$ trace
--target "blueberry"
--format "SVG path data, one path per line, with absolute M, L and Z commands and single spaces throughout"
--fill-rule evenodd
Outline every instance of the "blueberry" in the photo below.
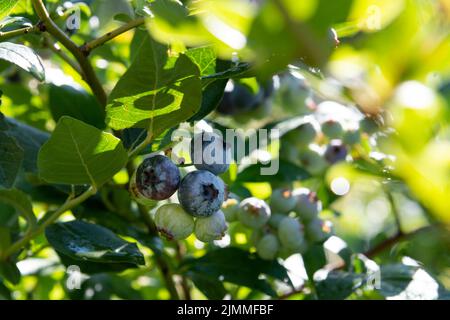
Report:
M 295 205 L 296 205 L 296 201 L 295 197 L 292 196 L 292 192 L 288 189 L 274 189 L 271 195 L 270 202 L 270 204 L 271 210 L 282 213 L 287 213 L 294 209 Z
M 308 222 L 305 226 L 305 233 L 308 240 L 312 242 L 321 242 L 325 240 L 328 236 L 328 233 L 325 231 L 326 227 L 324 221 L 319 218 L 312 219 L 314 220 Z
M 279 242 L 276 236 L 272 234 L 268 234 L 264 235 L 258 242 L 256 246 L 256 250 L 258 254 L 262 259 L 267 260 L 271 260 L 275 259 L 279 250 L 280 246 Z
M 322 124 L 321 128 L 324 135 L 331 139 L 336 139 L 341 138 L 344 133 L 344 130 L 342 126 L 338 121 L 332 120 L 328 120 Z
M 327 147 L 325 153 L 324 152 L 324 157 L 330 164 L 334 164 L 338 162 L 343 161 L 346 159 L 347 155 L 347 148 L 343 143 L 341 140 L 332 140 Z
M 309 149 L 302 150 L 299 155 L 299 159 L 301 166 L 305 168 L 310 174 L 317 175 L 323 173 L 329 165 L 324 158 L 320 152 L 311 148 L 307 148 Z
M 223 141 L 223 139 L 216 133 L 203 132 L 195 135 L 192 141 L 190 150 L 191 154 L 191 158 L 195 166 L 199 170 L 207 170 L 216 175 L 222 174 L 227 171 L 231 162 L 231 149 L 229 145 Z
M 317 135 L 317 131 L 313 123 L 309 122 L 305 122 L 295 129 L 288 132 L 284 137 L 288 141 L 299 148 L 306 148 L 309 144 L 313 143 Z
M 185 212 L 183 208 L 178 204 L 166 204 L 157 209 L 155 217 L 155 224 L 158 231 L 169 240 L 180 240 L 186 238 L 194 232 L 194 220 L 192 216 Z
M 279 224 L 281 221 L 281 220 L 285 218 L 286 216 L 285 214 L 277 213 L 272 213 L 270 218 L 268 222 L 269 226 L 270 226 L 273 228 L 278 228 Z
M 224 195 L 225 187 L 223 181 L 209 171 L 200 170 L 188 173 L 181 182 L 178 193 L 178 198 L 180 203 L 187 212 L 196 217 L 205 217 L 210 216 L 219 210 L 224 200 Z
M 196 234 L 197 239 L 203 242 L 209 242 L 222 239 L 228 227 L 226 223 L 224 213 L 219 210 L 208 217 L 202 218 L 197 218 L 195 224 L 194 231 L 195 236 Z
M 153 200 L 162 200 L 167 199 L 173 195 L 179 187 L 180 181 L 180 173 L 177 166 L 166 156 L 158 155 L 154 155 L 144 160 L 139 166 L 136 171 L 135 180 L 135 184 L 137 192 L 144 197 Z
M 312 220 L 317 217 L 317 216 L 322 209 L 321 203 L 318 199 L 316 194 L 310 190 L 306 188 L 298 188 L 293 191 L 293 194 L 296 199 L 296 205 L 294 210 L 299 216 L 302 221 L 307 222 Z
M 270 208 L 265 201 L 251 197 L 243 200 L 239 207 L 238 217 L 240 222 L 244 225 L 250 228 L 257 229 L 263 227 L 267 223 L 270 218 L 271 212 Z
M 350 129 L 345 132 L 344 135 L 342 139 L 345 144 L 350 145 L 355 145 L 361 142 L 361 134 L 359 130 L 357 129 Z
M 227 200 L 223 202 L 222 207 L 222 212 L 224 213 L 226 221 L 228 222 L 232 222 L 237 220 L 237 216 L 239 208 L 239 203 L 237 199 L 233 198 L 228 198 Z
M 304 228 L 302 224 L 301 224 L 299 220 L 291 217 L 285 217 L 280 223 L 278 229 L 278 235 L 280 242 L 286 249 L 298 252 L 302 251 L 304 249 L 305 239 Z

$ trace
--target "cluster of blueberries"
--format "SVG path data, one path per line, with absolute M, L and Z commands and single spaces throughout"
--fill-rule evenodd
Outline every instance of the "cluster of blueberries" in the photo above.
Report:
M 281 157 L 293 163 L 298 164 L 314 175 L 320 174 L 326 170 L 329 166 L 346 160 L 349 152 L 349 148 L 357 144 L 361 141 L 360 129 L 347 129 L 337 120 L 329 119 L 319 124 L 316 120 L 307 121 L 283 136 L 280 153 Z
M 252 197 L 240 201 L 232 197 L 224 202 L 222 209 L 228 222 L 238 221 L 247 227 L 253 230 L 251 241 L 256 248 L 258 254 L 262 259 L 271 260 L 277 257 L 286 258 L 295 253 L 304 253 L 310 244 L 324 241 L 331 233 L 331 226 L 326 222 L 320 219 L 318 215 L 321 210 L 321 204 L 315 193 L 306 188 L 300 188 L 292 190 L 286 188 L 274 189 L 269 202 Z
M 231 151 L 227 144 L 217 135 L 210 133 L 202 132 L 194 136 L 191 145 L 191 157 L 197 170 L 190 172 L 182 179 L 179 169 L 168 157 L 161 155 L 154 155 L 145 159 L 138 167 L 130 183 L 130 192 L 137 202 L 146 205 L 154 205 L 156 201 L 168 199 L 177 191 L 179 203 L 169 203 L 158 208 L 155 217 L 155 223 L 158 231 L 168 239 L 173 240 L 185 239 L 193 233 L 200 241 L 207 242 L 221 239 L 225 234 L 227 226 L 224 214 L 220 209 L 225 198 L 225 184 L 217 175 L 224 173 L 228 170 L 231 159 Z M 217 161 L 217 156 L 221 157 L 221 161 Z M 207 154 L 204 149 L 212 151 Z M 223 154 L 214 154 L 216 151 Z

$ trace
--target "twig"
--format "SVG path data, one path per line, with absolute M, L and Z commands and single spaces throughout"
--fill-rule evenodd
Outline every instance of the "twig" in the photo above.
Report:
M 177 300 L 181 299 L 180 298 L 177 290 L 168 264 L 162 256 L 156 253 L 155 254 L 155 259 L 166 285 L 168 291 L 172 299 Z M 143 205 L 138 205 L 139 212 L 143 220 L 147 227 L 148 231 L 151 236 L 158 236 L 157 230 L 155 225 L 152 219 Z
M 45 228 L 57 220 L 62 214 L 71 209 L 75 207 L 96 193 L 97 189 L 94 187 L 90 187 L 89 189 L 77 197 L 69 197 L 65 203 L 62 206 L 34 228 L 30 230 L 20 239 L 14 243 L 7 249 L 4 252 L 2 256 L 2 260 L 6 260 L 11 255 L 18 251 L 34 238 L 43 232 L 44 232 Z
M 105 107 L 107 102 L 107 96 L 95 73 L 94 69 L 87 58 L 76 44 L 59 28 L 51 18 L 42 0 L 32 0 L 36 13 L 41 20 L 43 25 L 45 26 L 45 30 L 53 36 L 66 48 L 70 51 L 80 65 L 82 71 L 82 77 L 90 87 L 92 91 L 99 101 L 102 107 Z
M 183 291 L 183 295 L 185 300 L 191 300 L 191 297 L 189 284 L 185 276 L 181 275 L 181 287 Z M 183 259 L 184 254 L 185 256 L 185 249 L 177 240 L 176 245 L 176 254 L 178 262 L 181 262 Z
M 144 18 L 138 18 L 133 20 L 132 20 L 118 28 L 112 31 L 107 33 L 102 36 L 87 43 L 80 47 L 80 50 L 84 53 L 85 57 L 89 55 L 91 51 L 109 41 L 122 34 L 143 24 L 144 24 L 145 20 Z
M 36 26 L 31 26 L 14 30 L 6 32 L 0 32 L 0 42 L 8 40 L 17 36 L 19 36 L 31 33 L 39 32 L 41 31 L 39 25 L 34 25 Z
M 385 240 L 374 247 L 365 252 L 364 255 L 370 258 L 376 256 L 386 250 L 390 248 L 396 244 L 402 241 L 406 240 L 419 234 L 420 233 L 425 232 L 434 228 L 438 226 L 436 225 L 430 225 L 418 229 L 414 231 L 409 233 L 405 233 L 399 232 L 393 236 Z
M 45 40 L 45 44 L 50 50 L 56 54 L 61 57 L 61 59 L 65 61 L 67 64 L 71 66 L 71 68 L 75 70 L 78 74 L 82 75 L 84 73 L 83 72 L 77 63 L 70 58 L 61 48 L 58 44 L 53 41 L 52 40 L 48 35 L 45 35 L 44 40 Z

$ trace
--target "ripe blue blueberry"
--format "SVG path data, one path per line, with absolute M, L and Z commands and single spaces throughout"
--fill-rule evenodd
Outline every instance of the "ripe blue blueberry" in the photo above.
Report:
M 231 147 L 216 133 L 203 132 L 195 135 L 192 141 L 190 150 L 191 154 L 191 158 L 195 166 L 199 170 L 207 170 L 216 175 L 222 174 L 227 171 L 231 162 Z
M 262 259 L 267 260 L 271 260 L 275 259 L 279 250 L 280 246 L 279 242 L 276 236 L 270 233 L 265 235 L 257 242 L 256 249 L 258 254 Z
M 319 213 L 322 209 L 321 203 L 317 197 L 316 193 L 306 188 L 300 188 L 293 190 L 293 194 L 296 199 L 296 205 L 294 211 L 298 214 L 300 218 L 303 222 L 307 222 L 312 220 L 316 218 Z
M 243 200 L 239 207 L 238 217 L 241 223 L 246 226 L 250 228 L 257 229 L 262 227 L 269 221 L 271 214 L 270 208 L 265 201 L 252 197 Z
M 198 240 L 205 242 L 209 242 L 222 239 L 228 227 L 227 226 L 223 212 L 219 210 L 208 217 L 202 218 L 197 218 L 195 222 L 194 233 Z
M 178 198 L 180 203 L 187 212 L 196 217 L 207 217 L 220 210 L 222 204 L 224 200 L 224 195 L 225 187 L 223 181 L 209 171 L 200 170 L 188 173 L 181 182 L 178 192 Z
M 194 232 L 194 220 L 192 216 L 185 212 L 183 208 L 178 204 L 166 204 L 157 209 L 155 216 L 155 224 L 158 231 L 169 240 L 180 240 L 186 238 Z
M 347 147 L 343 144 L 341 140 L 332 140 L 327 147 L 325 153 L 324 152 L 324 157 L 330 164 L 334 164 L 338 162 L 343 161 L 346 159 L 347 155 Z
M 270 202 L 270 204 L 271 210 L 274 211 L 282 213 L 287 213 L 291 211 L 295 207 L 296 203 L 296 199 L 292 196 L 292 192 L 288 189 L 274 189 L 271 195 Z
M 134 182 L 135 191 L 139 194 L 148 199 L 155 200 L 162 200 L 167 199 L 175 193 L 180 183 L 180 174 L 177 166 L 167 157 L 160 155 L 154 155 L 144 160 L 137 168 L 133 183 Z

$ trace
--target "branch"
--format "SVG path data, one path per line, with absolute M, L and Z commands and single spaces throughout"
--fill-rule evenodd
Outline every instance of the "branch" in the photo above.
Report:
M 120 35 L 145 23 L 145 18 L 138 18 L 130 21 L 124 25 L 112 31 L 107 33 L 102 36 L 87 43 L 80 47 L 80 49 L 86 57 L 89 55 L 91 51 L 109 41 Z
M 47 35 L 44 36 L 45 45 L 52 51 L 59 56 L 79 74 L 82 76 L 83 72 L 77 63 L 70 58 L 64 51 L 62 51 L 61 47 L 56 43 Z
M 99 101 L 102 106 L 105 107 L 107 102 L 107 96 L 96 75 L 95 72 L 87 58 L 76 44 L 59 28 L 51 18 L 42 0 L 32 0 L 36 13 L 41 20 L 43 25 L 45 26 L 45 30 L 57 39 L 63 46 L 69 50 L 78 62 L 83 72 L 82 77 L 90 87 L 92 91 Z
M 409 233 L 403 233 L 399 231 L 398 233 L 393 236 L 385 240 L 374 247 L 365 252 L 364 255 L 369 258 L 376 256 L 386 250 L 390 248 L 396 244 L 402 241 L 404 241 L 419 234 L 423 232 L 425 232 L 437 227 L 437 225 L 430 225 L 418 229 Z
M 15 37 L 18 36 L 25 35 L 30 33 L 34 33 L 42 31 L 40 26 L 38 23 L 37 25 L 18 29 L 6 32 L 0 32 L 0 42 L 2 42 Z
M 70 196 L 67 200 L 58 210 L 53 213 L 46 219 L 36 226 L 37 227 L 30 230 L 20 239 L 14 243 L 8 248 L 4 252 L 2 256 L 2 260 L 6 260 L 10 256 L 18 251 L 34 238 L 43 232 L 44 232 L 45 228 L 54 222 L 64 213 L 80 204 L 96 193 L 97 189 L 94 187 L 90 187 L 89 189 L 77 197 Z

